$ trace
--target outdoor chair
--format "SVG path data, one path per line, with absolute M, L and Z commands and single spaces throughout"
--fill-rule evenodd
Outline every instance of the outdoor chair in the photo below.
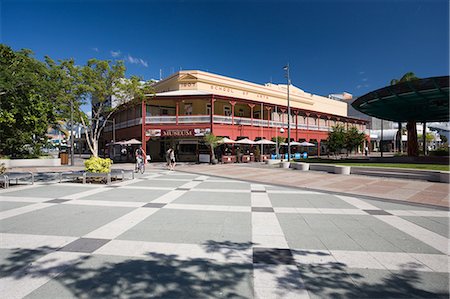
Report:
M 7 172 L 1 175 L 0 176 L 0 182 L 3 182 L 4 189 L 9 188 L 11 181 L 11 180 L 15 180 L 17 185 L 19 180 L 25 179 L 29 179 L 31 180 L 31 184 L 34 184 L 34 174 L 31 172 Z

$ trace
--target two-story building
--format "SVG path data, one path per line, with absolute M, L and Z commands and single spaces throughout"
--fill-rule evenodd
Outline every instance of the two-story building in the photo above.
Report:
M 155 94 L 150 95 L 139 105 L 134 106 L 124 105 L 114 114 L 116 140 L 127 140 L 133 138 L 144 140 L 144 147 L 154 160 L 162 160 L 166 149 L 170 145 L 175 146 L 180 161 L 196 161 L 202 148 L 204 134 L 210 132 L 217 136 L 229 137 L 236 140 L 246 137 L 252 140 L 267 139 L 277 136 L 287 137 L 288 120 L 290 123 L 290 131 L 291 141 L 306 141 L 316 144 L 316 154 L 326 154 L 326 140 L 331 127 L 342 123 L 345 127 L 354 126 L 365 132 L 367 120 L 347 117 L 347 103 L 305 92 L 291 85 L 289 96 L 291 114 L 288 119 L 287 106 L 287 85 L 269 83 L 262 85 L 197 70 L 178 72 L 154 84 Z M 112 139 L 112 127 L 108 126 L 105 131 L 104 145 Z

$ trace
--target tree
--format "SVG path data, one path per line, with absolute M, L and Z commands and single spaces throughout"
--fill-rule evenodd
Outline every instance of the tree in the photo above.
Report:
M 345 148 L 347 149 L 347 153 L 351 153 L 352 151 L 360 146 L 364 143 L 365 138 L 366 138 L 364 133 L 363 132 L 359 132 L 357 128 L 353 126 L 346 131 L 345 136 Z
M 133 105 L 145 99 L 145 94 L 152 93 L 151 82 L 142 82 L 138 77 L 133 76 L 129 79 L 124 79 L 125 67 L 122 61 L 117 61 L 113 64 L 108 60 L 104 60 L 90 59 L 85 66 L 80 69 L 81 80 L 80 81 L 80 98 L 78 98 L 78 106 L 89 103 L 92 108 L 92 115 L 89 120 L 85 113 L 79 109 L 77 110 L 78 117 L 85 131 L 88 146 L 94 158 L 98 156 L 98 142 L 105 126 L 111 115 L 125 103 Z
M 214 149 L 218 144 L 219 141 L 223 139 L 220 137 L 215 136 L 215 135 L 211 133 L 209 134 L 205 134 L 204 139 L 205 143 L 209 145 L 211 152 L 212 161 L 216 159 L 214 151 Z
M 447 143 L 448 141 L 447 137 L 445 135 L 441 134 L 440 133 L 440 138 L 442 143 Z
M 280 153 L 280 144 L 284 142 L 286 138 L 282 136 L 278 136 L 276 137 L 272 137 L 272 139 L 270 139 L 278 145 L 278 146 L 277 150 L 276 148 L 277 154 Z
M 411 156 L 418 156 L 419 152 L 418 142 L 417 135 L 416 120 L 409 120 L 408 119 L 406 129 L 407 127 L 407 136 L 408 138 L 407 143 L 407 147 L 408 155 Z M 391 81 L 391 85 L 395 85 L 396 84 L 419 79 L 413 72 L 407 72 L 399 79 L 392 79 Z
M 332 131 L 328 134 L 327 142 L 327 146 L 330 152 L 334 154 L 340 153 L 342 149 L 346 147 L 346 134 L 345 129 L 343 125 L 337 125 L 332 127 Z
M 53 98 L 53 93 L 57 88 L 52 80 L 48 69 L 45 63 L 39 61 L 34 58 L 32 51 L 24 49 L 17 51 L 13 50 L 4 44 L 0 44 L 0 154 L 20 158 L 40 155 L 41 147 L 46 144 L 47 140 L 46 134 L 49 126 L 56 123 L 56 111 L 55 106 L 51 99 Z

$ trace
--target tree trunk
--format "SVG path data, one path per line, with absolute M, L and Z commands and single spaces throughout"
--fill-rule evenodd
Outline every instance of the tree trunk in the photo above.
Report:
M 417 137 L 417 133 L 416 122 L 414 121 L 408 121 L 407 124 L 407 134 L 408 138 L 407 143 L 407 150 L 408 156 L 418 156 L 419 154 L 419 150 Z

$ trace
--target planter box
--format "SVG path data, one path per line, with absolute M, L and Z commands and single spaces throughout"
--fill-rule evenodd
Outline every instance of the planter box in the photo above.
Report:
M 334 173 L 337 174 L 350 175 L 351 167 L 349 166 L 334 166 Z
M 61 160 L 58 158 L 54 159 L 0 159 L 0 164 L 4 163 L 6 168 L 25 167 L 46 167 L 61 166 Z
M 286 169 L 290 168 L 290 164 L 292 163 L 285 161 L 284 161 L 280 163 L 280 168 L 282 168 Z
M 291 166 L 293 169 L 304 171 L 308 171 L 310 167 L 310 164 L 301 162 L 299 163 L 292 163 Z
M 268 160 L 266 160 L 266 164 L 271 165 L 275 165 L 280 163 L 280 160 L 272 159 Z

